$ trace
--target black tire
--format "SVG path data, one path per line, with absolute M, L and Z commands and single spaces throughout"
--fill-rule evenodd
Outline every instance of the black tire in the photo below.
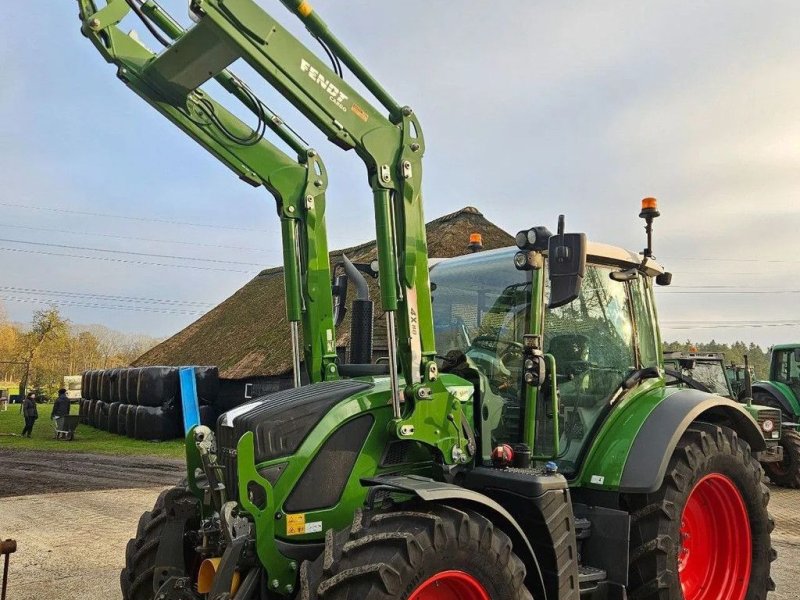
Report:
M 624 501 L 632 514 L 629 595 L 630 600 L 685 600 L 679 575 L 678 556 L 683 546 L 681 532 L 684 510 L 690 495 L 702 480 L 709 476 L 722 475 L 738 489 L 744 503 L 751 528 L 750 545 L 753 567 L 744 600 L 764 600 L 775 587 L 770 575 L 771 563 L 777 556 L 771 545 L 770 533 L 774 528 L 774 523 L 768 514 L 769 490 L 762 480 L 762 468 L 752 455 L 750 448 L 729 428 L 695 422 L 682 436 L 672 456 L 661 488 L 653 494 L 625 496 Z M 717 600 L 730 600 L 721 596 Z
M 441 505 L 427 505 L 412 511 L 365 513 L 358 511 L 351 527 L 338 532 L 328 530 L 324 553 L 314 561 L 302 563 L 300 577 L 301 583 L 300 600 L 405 600 L 420 586 L 437 574 L 452 570 L 461 571 L 482 585 L 490 598 L 508 600 L 532 600 L 532 596 L 524 585 L 526 569 L 522 561 L 514 554 L 511 540 L 487 519 L 477 513 Z
M 793 489 L 800 489 L 800 434 L 793 430 L 783 430 L 781 434 L 781 439 L 780 444 L 783 449 L 783 460 L 779 462 L 765 463 L 763 466 L 766 474 L 772 483 L 781 487 Z
M 165 497 L 172 490 L 168 489 L 161 493 L 155 503 L 152 511 L 143 512 L 139 520 L 135 538 L 129 540 L 125 552 L 125 565 L 120 574 L 120 582 L 123 600 L 153 600 L 155 593 L 153 584 L 155 559 L 166 519 L 164 504 Z M 191 497 L 189 490 L 184 486 L 178 486 L 178 490 L 182 493 L 181 497 Z M 186 549 L 187 553 L 191 551 L 190 547 Z

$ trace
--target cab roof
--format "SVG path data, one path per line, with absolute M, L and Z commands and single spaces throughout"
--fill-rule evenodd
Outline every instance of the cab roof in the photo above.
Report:
M 642 264 L 642 259 L 641 255 L 619 247 L 597 242 L 587 241 L 587 263 L 613 264 L 625 267 L 636 267 Z M 647 275 L 653 277 L 665 272 L 665 268 L 655 260 L 648 258 L 643 265 Z M 468 262 L 477 254 L 469 254 L 447 259 L 432 258 L 428 260 L 430 266 L 443 262 Z M 501 254 L 505 253 L 513 256 L 519 249 L 514 246 L 503 248 L 476 253 L 484 258 L 494 254 Z

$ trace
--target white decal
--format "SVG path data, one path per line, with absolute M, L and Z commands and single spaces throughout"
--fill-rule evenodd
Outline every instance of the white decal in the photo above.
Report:
M 316 522 L 310 522 L 305 524 L 305 533 L 307 534 L 314 533 L 318 533 L 322 532 L 322 521 Z
M 590 482 L 593 484 L 602 485 L 604 484 L 604 476 L 597 475 L 593 475 L 591 478 Z
M 320 85 L 325 92 L 329 94 L 329 100 L 337 106 L 342 112 L 347 112 L 347 108 L 343 103 L 348 99 L 347 95 L 340 91 L 333 81 L 328 79 L 307 61 L 301 58 L 301 71 L 307 73 L 308 77 Z

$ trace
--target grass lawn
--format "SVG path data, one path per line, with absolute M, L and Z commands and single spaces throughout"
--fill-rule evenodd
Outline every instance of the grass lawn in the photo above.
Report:
M 127 437 L 109 433 L 84 424 L 77 426 L 74 441 L 54 440 L 54 431 L 51 418 L 52 404 L 38 404 L 39 417 L 34 426 L 31 440 L 19 436 L 24 426 L 24 421 L 19 404 L 8 405 L 8 411 L 0 411 L 0 449 L 50 451 L 61 451 L 124 455 L 139 455 L 158 456 L 170 458 L 184 458 L 184 445 L 182 440 L 177 440 L 162 442 L 150 442 L 131 439 Z M 71 406 L 71 414 L 77 414 L 78 404 Z

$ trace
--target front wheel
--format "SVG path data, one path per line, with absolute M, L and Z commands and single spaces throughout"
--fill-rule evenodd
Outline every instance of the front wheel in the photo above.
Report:
M 524 564 L 514 553 L 510 539 L 484 517 L 474 512 L 441 505 L 433 505 L 414 510 L 366 514 L 358 512 L 351 528 L 334 533 L 332 529 L 327 532 L 325 550 L 316 561 L 303 563 L 301 570 L 301 599 L 306 600 L 455 600 L 533 600 L 524 583 L 526 572 Z
M 625 499 L 632 516 L 629 590 L 631 600 L 763 600 L 775 587 L 770 577 L 770 564 L 776 556 L 771 546 L 770 534 L 774 525 L 767 511 L 769 491 L 762 481 L 762 471 L 746 444 L 729 428 L 695 422 L 682 436 L 671 458 L 662 486 L 657 492 L 646 495 L 629 495 Z
M 800 488 L 800 434 L 793 430 L 784 430 L 781 434 L 780 444 L 783 450 L 783 459 L 779 462 L 765 463 L 764 469 L 771 482 L 782 487 L 796 489 Z

